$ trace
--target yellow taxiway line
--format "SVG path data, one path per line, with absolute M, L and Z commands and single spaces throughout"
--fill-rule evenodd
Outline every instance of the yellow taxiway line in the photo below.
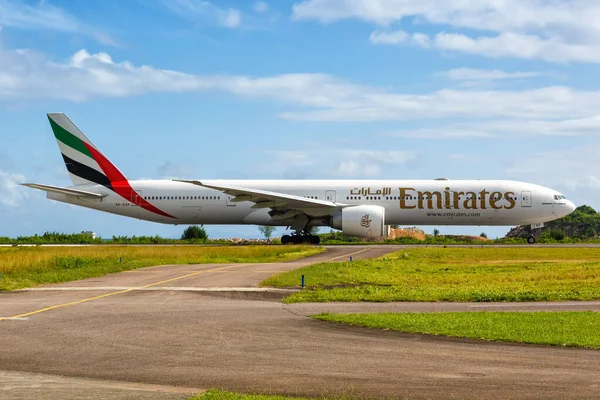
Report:
M 13 320 L 23 318 L 32 315 L 56 309 L 70 306 L 104 298 L 116 295 L 134 291 L 170 282 L 198 275 L 204 273 L 214 272 L 235 267 L 246 266 L 246 264 L 237 264 L 224 267 L 216 268 L 211 270 L 199 271 L 149 284 L 129 289 L 122 290 L 88 298 L 76 301 L 56 305 L 10 317 L 0 317 L 0 321 L 7 320 Z
M 352 253 L 339 256 L 332 258 L 326 261 L 333 261 L 341 258 L 348 257 L 364 252 L 368 250 L 370 250 L 370 248 L 366 248 Z

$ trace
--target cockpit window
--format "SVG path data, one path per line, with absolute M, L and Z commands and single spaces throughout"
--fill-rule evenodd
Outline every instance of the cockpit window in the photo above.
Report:
M 562 195 L 554 195 L 554 199 L 557 200 L 566 199 L 566 196 Z

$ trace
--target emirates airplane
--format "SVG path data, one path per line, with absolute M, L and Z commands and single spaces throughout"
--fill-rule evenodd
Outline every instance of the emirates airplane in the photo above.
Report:
M 445 178 L 426 180 L 130 180 L 62 113 L 50 113 L 48 118 L 73 185 L 66 187 L 27 183 L 22 185 L 46 191 L 49 199 L 133 218 L 168 224 L 242 224 L 284 226 L 291 228 L 295 233 L 281 237 L 283 243 L 319 243 L 319 238 L 310 234 L 311 227 L 325 226 L 340 230 L 349 235 L 367 238 L 379 238 L 387 236 L 389 225 L 471 225 L 502 226 L 531 224 L 532 228 L 541 227 L 543 223 L 568 215 L 576 206 L 558 191 L 534 184 L 501 180 L 449 180 Z M 527 242 L 535 243 L 532 235 Z

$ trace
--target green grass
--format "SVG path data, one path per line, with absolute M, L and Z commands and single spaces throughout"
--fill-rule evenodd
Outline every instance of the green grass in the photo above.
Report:
M 0 248 L 0 291 L 14 290 L 49 283 L 57 283 L 93 277 L 150 266 L 170 264 L 237 263 L 272 262 L 287 261 L 296 259 L 321 252 L 322 248 L 303 246 L 222 246 L 208 247 L 186 246 L 111 246 L 61 247 L 18 247 Z
M 447 313 L 392 313 L 370 314 L 321 314 L 313 317 L 322 320 L 343 323 L 358 326 L 414 333 L 510 342 L 515 342 L 570 347 L 578 347 L 594 349 L 600 349 L 600 313 L 595 312 L 449 312 Z
M 212 389 L 204 393 L 193 397 L 188 400 L 309 400 L 309 398 L 299 397 L 290 397 L 271 395 L 264 395 L 244 394 Z
M 378 259 L 339 263 L 323 263 L 276 275 L 262 282 L 262 286 L 289 287 L 298 287 L 301 281 L 301 275 L 305 275 L 306 289 L 287 298 L 286 302 L 368 301 L 382 302 L 393 301 L 453 301 L 457 302 L 594 300 L 600 299 L 600 248 L 478 248 L 428 248 L 408 249 Z

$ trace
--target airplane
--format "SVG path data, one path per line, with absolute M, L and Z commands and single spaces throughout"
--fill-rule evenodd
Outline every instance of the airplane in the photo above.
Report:
M 49 199 L 119 215 L 166 224 L 242 224 L 290 227 L 294 234 L 281 236 L 282 244 L 319 243 L 319 236 L 310 234 L 312 227 L 330 227 L 361 238 L 382 238 L 389 234 L 389 225 L 433 225 L 492 226 L 531 225 L 532 229 L 575 211 L 575 205 L 558 191 L 535 184 L 505 180 L 452 180 L 445 178 L 424 180 L 129 180 L 64 113 L 49 113 L 47 115 L 73 186 L 66 187 L 29 183 L 22 185 L 45 191 Z M 527 243 L 535 243 L 535 238 L 530 236 Z

